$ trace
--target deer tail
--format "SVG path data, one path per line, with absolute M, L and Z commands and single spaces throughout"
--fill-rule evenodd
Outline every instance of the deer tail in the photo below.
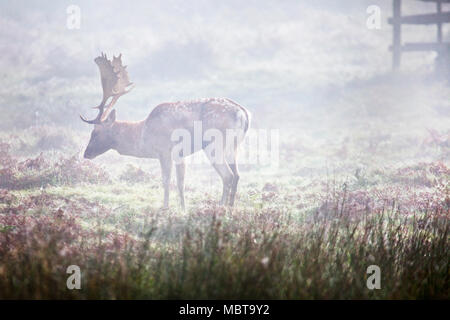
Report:
M 244 107 L 239 105 L 239 106 L 244 113 L 245 113 L 246 117 L 244 132 L 244 133 L 248 133 L 247 132 L 250 126 L 251 117 L 251 113 L 245 108 Z

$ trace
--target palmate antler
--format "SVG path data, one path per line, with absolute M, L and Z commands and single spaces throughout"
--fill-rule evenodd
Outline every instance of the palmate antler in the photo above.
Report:
M 81 116 L 80 117 L 83 121 L 92 124 L 99 124 L 106 118 L 119 98 L 123 95 L 131 91 L 132 87 L 126 91 L 126 88 L 133 84 L 129 80 L 128 72 L 126 70 L 126 66 L 122 66 L 121 54 L 117 57 L 113 57 L 112 63 L 109 59 L 108 61 L 106 54 L 102 54 L 93 61 L 98 65 L 100 72 L 103 91 L 103 98 L 100 105 L 94 108 L 100 109 L 96 118 L 92 120 L 87 120 Z M 105 104 L 110 97 L 113 98 L 105 110 Z

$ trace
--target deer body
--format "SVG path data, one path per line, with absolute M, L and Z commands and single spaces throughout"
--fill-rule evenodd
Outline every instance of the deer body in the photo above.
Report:
M 91 159 L 111 149 L 117 150 L 120 154 L 144 158 L 156 158 L 160 160 L 164 192 L 164 207 L 168 207 L 169 199 L 169 187 L 173 162 L 175 162 L 178 189 L 182 208 L 185 208 L 184 195 L 185 157 L 193 153 L 203 149 L 214 167 L 222 179 L 223 185 L 223 190 L 221 203 L 233 206 L 235 198 L 239 176 L 237 161 L 237 154 L 238 146 L 243 140 L 250 125 L 250 114 L 245 108 L 229 99 L 223 98 L 211 98 L 185 102 L 164 103 L 157 106 L 145 120 L 134 122 L 116 121 L 116 113 L 113 107 L 119 98 L 132 89 L 125 89 L 133 84 L 129 80 L 126 66 L 122 65 L 121 55 L 108 61 L 106 54 L 102 54 L 94 60 L 99 67 L 103 92 L 103 98 L 98 108 L 99 112 L 96 118 L 92 120 L 87 120 L 80 116 L 83 121 L 94 125 L 90 140 L 84 154 L 85 158 Z M 106 106 L 107 101 L 111 98 L 111 102 Z M 177 148 L 181 143 L 183 148 Z
M 169 187 L 173 162 L 173 148 L 180 142 L 172 137 L 175 130 L 183 129 L 190 134 L 190 142 L 191 148 L 184 150 L 181 159 L 176 162 L 176 170 L 177 182 L 181 205 L 184 209 L 185 205 L 184 196 L 184 185 L 185 165 L 183 158 L 204 148 L 215 141 L 207 141 L 203 139 L 203 133 L 211 129 L 218 130 L 225 139 L 218 148 L 223 148 L 223 158 L 214 160 L 209 157 L 212 164 L 222 179 L 223 185 L 222 204 L 233 205 L 237 188 L 239 177 L 237 162 L 237 147 L 242 141 L 250 125 L 249 112 L 243 107 L 229 99 L 223 98 L 211 98 L 185 102 L 164 103 L 157 106 L 145 120 L 136 122 L 116 121 L 114 109 L 101 124 L 96 124 L 85 152 L 84 157 L 91 159 L 111 149 L 116 150 L 119 154 L 145 158 L 154 158 L 159 159 L 163 178 L 164 196 L 164 207 L 168 207 L 169 197 Z M 231 149 L 225 151 L 225 146 L 230 143 L 227 139 L 227 130 L 244 133 L 237 136 Z M 195 122 L 201 123 L 201 138 L 201 145 L 195 146 Z

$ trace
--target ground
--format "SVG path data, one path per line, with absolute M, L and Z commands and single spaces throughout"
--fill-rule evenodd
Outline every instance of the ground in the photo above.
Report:
M 446 94 L 430 86 L 415 90 L 400 84 L 392 87 L 366 84 L 324 99 L 325 107 L 317 103 L 317 110 L 291 109 L 288 118 L 283 105 L 276 110 L 251 109 L 254 116 L 253 129 L 276 129 L 279 135 L 279 164 L 242 164 L 236 206 L 232 208 L 218 206 L 222 182 L 209 164 L 190 164 L 186 178 L 186 213 L 179 208 L 176 186 L 172 186 L 170 210 L 161 209 L 163 194 L 158 161 L 120 156 L 111 151 L 92 161 L 81 159 L 82 149 L 87 144 L 89 132 L 57 125 L 47 125 L 1 131 L 0 138 L 0 298 L 153 298 L 193 298 L 340 299 L 357 298 L 386 299 L 449 298 L 449 176 L 448 104 Z M 67 290 L 68 265 L 78 265 L 82 271 L 81 290 Z M 369 265 L 379 265 L 381 273 L 381 289 L 370 290 L 367 286 Z

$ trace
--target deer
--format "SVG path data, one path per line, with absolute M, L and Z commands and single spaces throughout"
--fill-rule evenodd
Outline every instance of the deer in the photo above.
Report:
M 84 158 L 92 159 L 110 150 L 115 150 L 121 155 L 152 159 L 158 159 L 160 163 L 164 193 L 163 209 L 169 208 L 169 193 L 173 165 L 175 162 L 177 186 L 181 207 L 185 211 L 185 175 L 186 165 L 185 158 L 197 152 L 203 150 L 212 165 L 222 180 L 223 189 L 220 205 L 233 207 L 240 178 L 237 159 L 238 149 L 250 127 L 251 115 L 247 109 L 228 98 L 206 98 L 188 101 L 168 102 L 157 105 L 144 120 L 136 121 L 122 121 L 116 120 L 116 109 L 112 109 L 120 97 L 128 93 L 134 88 L 134 84 L 130 81 L 127 69 L 122 63 L 122 54 L 109 60 L 105 53 L 94 59 L 100 72 L 103 97 L 100 104 L 94 108 L 99 110 L 97 116 L 90 121 L 80 115 L 81 120 L 94 126 L 87 146 L 84 153 Z

